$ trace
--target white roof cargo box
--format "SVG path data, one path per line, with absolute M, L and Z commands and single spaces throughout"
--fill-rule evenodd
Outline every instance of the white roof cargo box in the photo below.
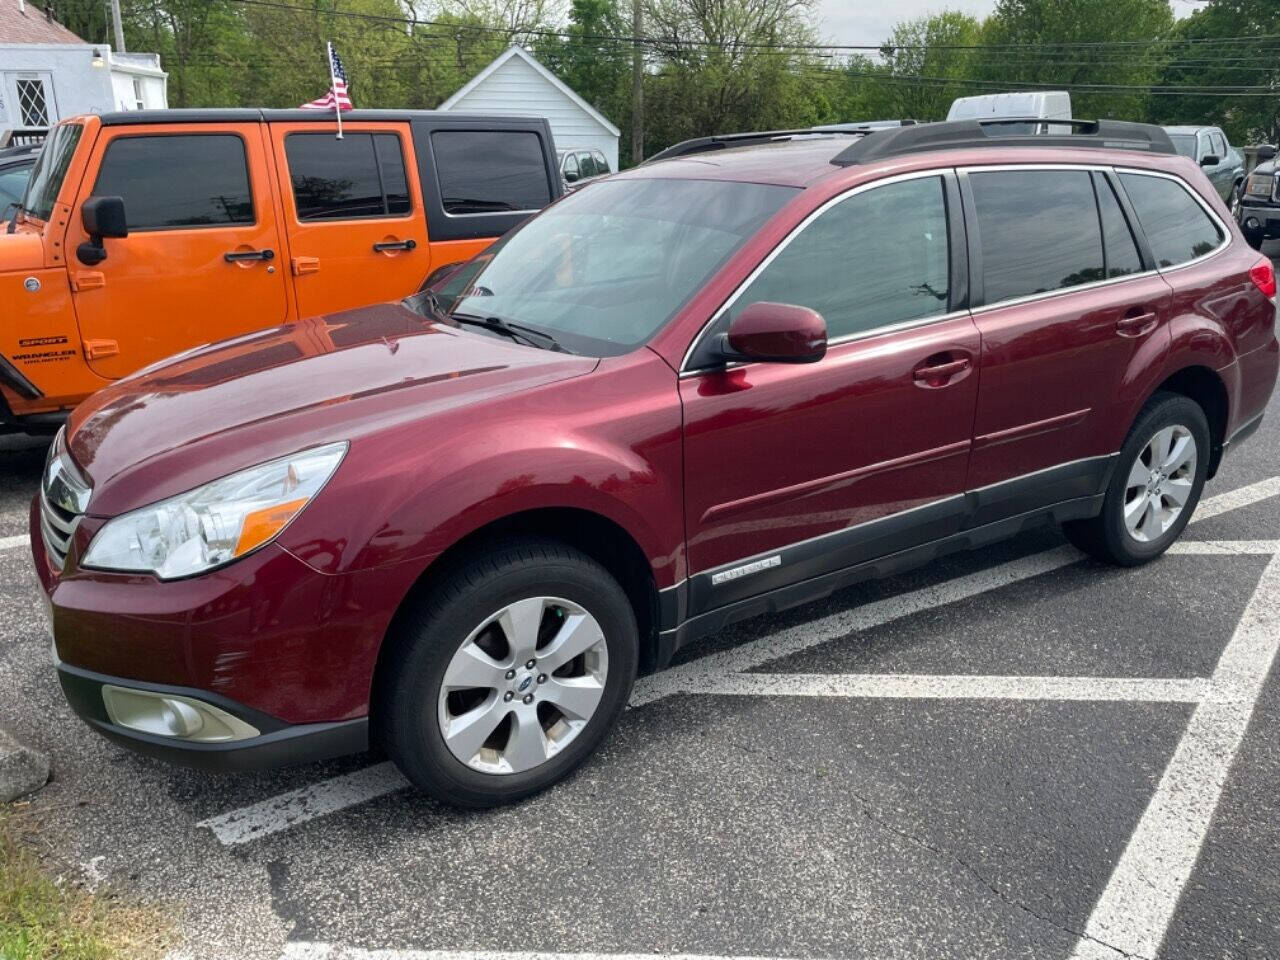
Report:
M 1015 92 L 958 98 L 953 102 L 946 120 L 991 119 L 1018 117 L 1053 119 L 1072 119 L 1070 96 L 1066 91 L 1039 91 L 1035 92 Z M 1019 131 L 1003 128 L 1004 133 L 1014 133 Z M 1037 132 L 1029 124 L 1026 133 Z

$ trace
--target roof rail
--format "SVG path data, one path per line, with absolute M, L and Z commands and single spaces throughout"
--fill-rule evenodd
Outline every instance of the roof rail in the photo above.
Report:
M 1125 149 L 1173 155 L 1176 151 L 1166 131 L 1157 125 L 1111 120 L 1072 120 L 1036 117 L 1022 117 L 929 123 L 870 132 L 832 159 L 831 163 L 838 166 L 850 166 L 918 152 L 971 147 L 1055 147 Z M 1053 127 L 1070 126 L 1071 133 L 1002 133 L 997 128 L 1010 125 L 1024 125 L 1029 122 Z
M 725 134 L 689 139 L 673 145 L 646 159 L 644 163 L 721 150 L 739 146 L 798 138 L 815 138 L 847 135 L 860 137 L 866 134 L 866 130 L 816 130 L 812 128 Z

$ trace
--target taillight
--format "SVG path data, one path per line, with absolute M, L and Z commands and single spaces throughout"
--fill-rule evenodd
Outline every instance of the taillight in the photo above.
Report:
M 1251 280 L 1262 293 L 1269 298 L 1274 299 L 1277 293 L 1277 280 L 1272 262 L 1268 258 L 1258 262 L 1250 271 L 1249 275 Z

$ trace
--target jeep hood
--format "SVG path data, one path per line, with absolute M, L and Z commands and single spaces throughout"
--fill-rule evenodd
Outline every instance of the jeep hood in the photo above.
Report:
M 484 403 L 593 370 L 599 360 L 522 345 L 479 332 L 429 320 L 399 304 L 385 304 L 312 319 L 192 350 L 140 371 L 96 393 L 75 410 L 66 429 L 70 455 L 95 488 L 88 512 L 108 516 L 170 496 L 240 469 L 325 442 L 349 440 L 463 405 Z

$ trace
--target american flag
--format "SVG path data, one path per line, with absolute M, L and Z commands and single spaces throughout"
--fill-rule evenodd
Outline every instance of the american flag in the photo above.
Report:
M 322 97 L 301 105 L 301 109 L 311 109 L 324 110 L 335 109 L 339 111 L 354 109 L 350 96 L 347 76 L 341 60 L 335 48 L 330 42 L 327 47 L 330 62 L 331 86 L 328 92 Z

